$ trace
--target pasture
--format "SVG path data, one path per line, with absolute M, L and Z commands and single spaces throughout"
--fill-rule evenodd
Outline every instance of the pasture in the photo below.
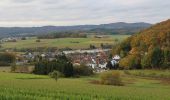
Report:
M 46 48 L 50 47 L 61 48 L 66 48 L 66 47 L 74 49 L 84 49 L 89 48 L 90 43 L 91 44 L 97 46 L 95 47 L 100 47 L 101 43 L 105 44 L 109 44 L 114 45 L 114 44 L 119 42 L 130 36 L 131 35 L 108 35 L 108 37 L 102 38 L 95 38 L 91 36 L 90 36 L 87 38 L 66 38 L 50 39 L 41 39 L 41 42 L 36 42 L 37 38 L 33 37 L 34 38 L 30 38 L 26 40 L 19 40 L 16 42 L 6 42 L 2 44 L 2 49 L 17 48 L 15 49 L 30 48 L 44 47 Z
M 170 85 L 165 83 L 158 79 L 147 78 L 136 76 L 138 77 L 131 75 L 127 75 L 124 71 L 120 71 L 123 79 L 123 82 L 126 84 L 123 86 L 112 86 L 96 84 L 91 83 L 92 80 L 99 80 L 98 75 L 92 76 L 93 77 L 72 78 L 60 78 L 57 82 L 47 76 L 39 75 L 28 74 L 10 73 L 0 72 L 0 100 L 170 100 Z M 156 74 L 160 72 L 161 71 L 155 71 Z M 166 75 L 170 72 L 168 71 L 167 70 Z M 133 72 L 129 71 L 130 73 L 134 73 L 134 70 Z M 148 73 L 148 71 L 145 72 Z

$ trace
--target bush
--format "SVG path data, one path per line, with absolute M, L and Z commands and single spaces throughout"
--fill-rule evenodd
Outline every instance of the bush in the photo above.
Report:
M 59 71 L 54 71 L 50 73 L 49 74 L 50 77 L 55 79 L 57 81 L 60 76 L 61 75 Z
M 10 64 L 15 62 L 16 56 L 15 58 L 15 54 L 6 52 L 4 53 L 0 53 L 0 66 L 10 66 Z
M 0 61 L 0 66 L 10 66 L 10 64 L 6 62 L 2 61 Z
M 84 65 L 79 65 L 81 66 L 74 66 L 74 75 L 77 76 L 88 76 L 93 74 L 93 70 L 89 67 Z
M 21 73 L 32 73 L 29 71 L 29 67 L 27 66 L 18 66 L 14 67 L 16 68 L 14 72 Z
M 128 70 L 124 70 L 124 73 L 128 75 L 132 75 L 131 74 Z
M 121 80 L 120 73 L 115 71 L 111 71 L 109 72 L 103 72 L 105 73 L 101 74 L 100 79 L 101 77 L 101 84 L 108 85 L 122 86 L 123 84 Z
M 22 37 L 21 40 L 26 40 L 26 37 Z
M 16 65 L 15 64 L 11 64 L 11 72 L 15 72 L 16 69 Z
M 42 41 L 38 39 L 37 41 L 36 39 L 36 42 L 40 42 Z

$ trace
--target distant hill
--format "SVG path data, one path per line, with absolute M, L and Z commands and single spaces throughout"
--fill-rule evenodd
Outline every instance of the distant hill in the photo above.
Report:
M 138 23 L 129 23 L 120 22 L 116 23 L 107 24 L 95 25 L 86 25 L 68 26 L 52 26 L 34 27 L 0 27 L 0 37 L 15 36 L 20 36 L 25 35 L 23 36 L 34 35 L 39 35 L 46 34 L 52 32 L 73 32 L 78 31 L 88 33 L 108 34 L 132 34 L 138 32 L 143 29 L 147 28 L 151 26 L 151 24 L 147 23 L 142 23 L 144 22 Z
M 120 44 L 113 50 L 114 52 L 114 54 L 119 54 L 123 58 L 120 62 L 120 66 L 126 68 L 170 68 L 170 18 L 169 20 L 159 23 L 153 26 L 138 33 L 130 37 Z

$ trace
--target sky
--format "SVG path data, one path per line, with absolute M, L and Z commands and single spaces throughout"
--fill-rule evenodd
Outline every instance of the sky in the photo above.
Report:
M 77 25 L 94 24 L 104 24 L 118 22 L 127 22 L 131 23 L 136 22 L 146 22 L 154 24 L 155 23 L 166 20 L 170 18 L 170 0 L 0 0 L 0 27 L 13 27 L 17 26 L 21 27 L 42 26 L 48 25 L 63 26 Z

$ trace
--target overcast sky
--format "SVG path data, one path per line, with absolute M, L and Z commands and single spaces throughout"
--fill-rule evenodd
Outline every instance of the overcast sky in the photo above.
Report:
M 0 0 L 0 26 L 33 26 L 54 25 L 60 26 L 63 25 L 74 25 L 95 24 L 102 24 L 106 23 L 123 22 L 143 22 L 156 23 L 170 18 L 170 0 Z

